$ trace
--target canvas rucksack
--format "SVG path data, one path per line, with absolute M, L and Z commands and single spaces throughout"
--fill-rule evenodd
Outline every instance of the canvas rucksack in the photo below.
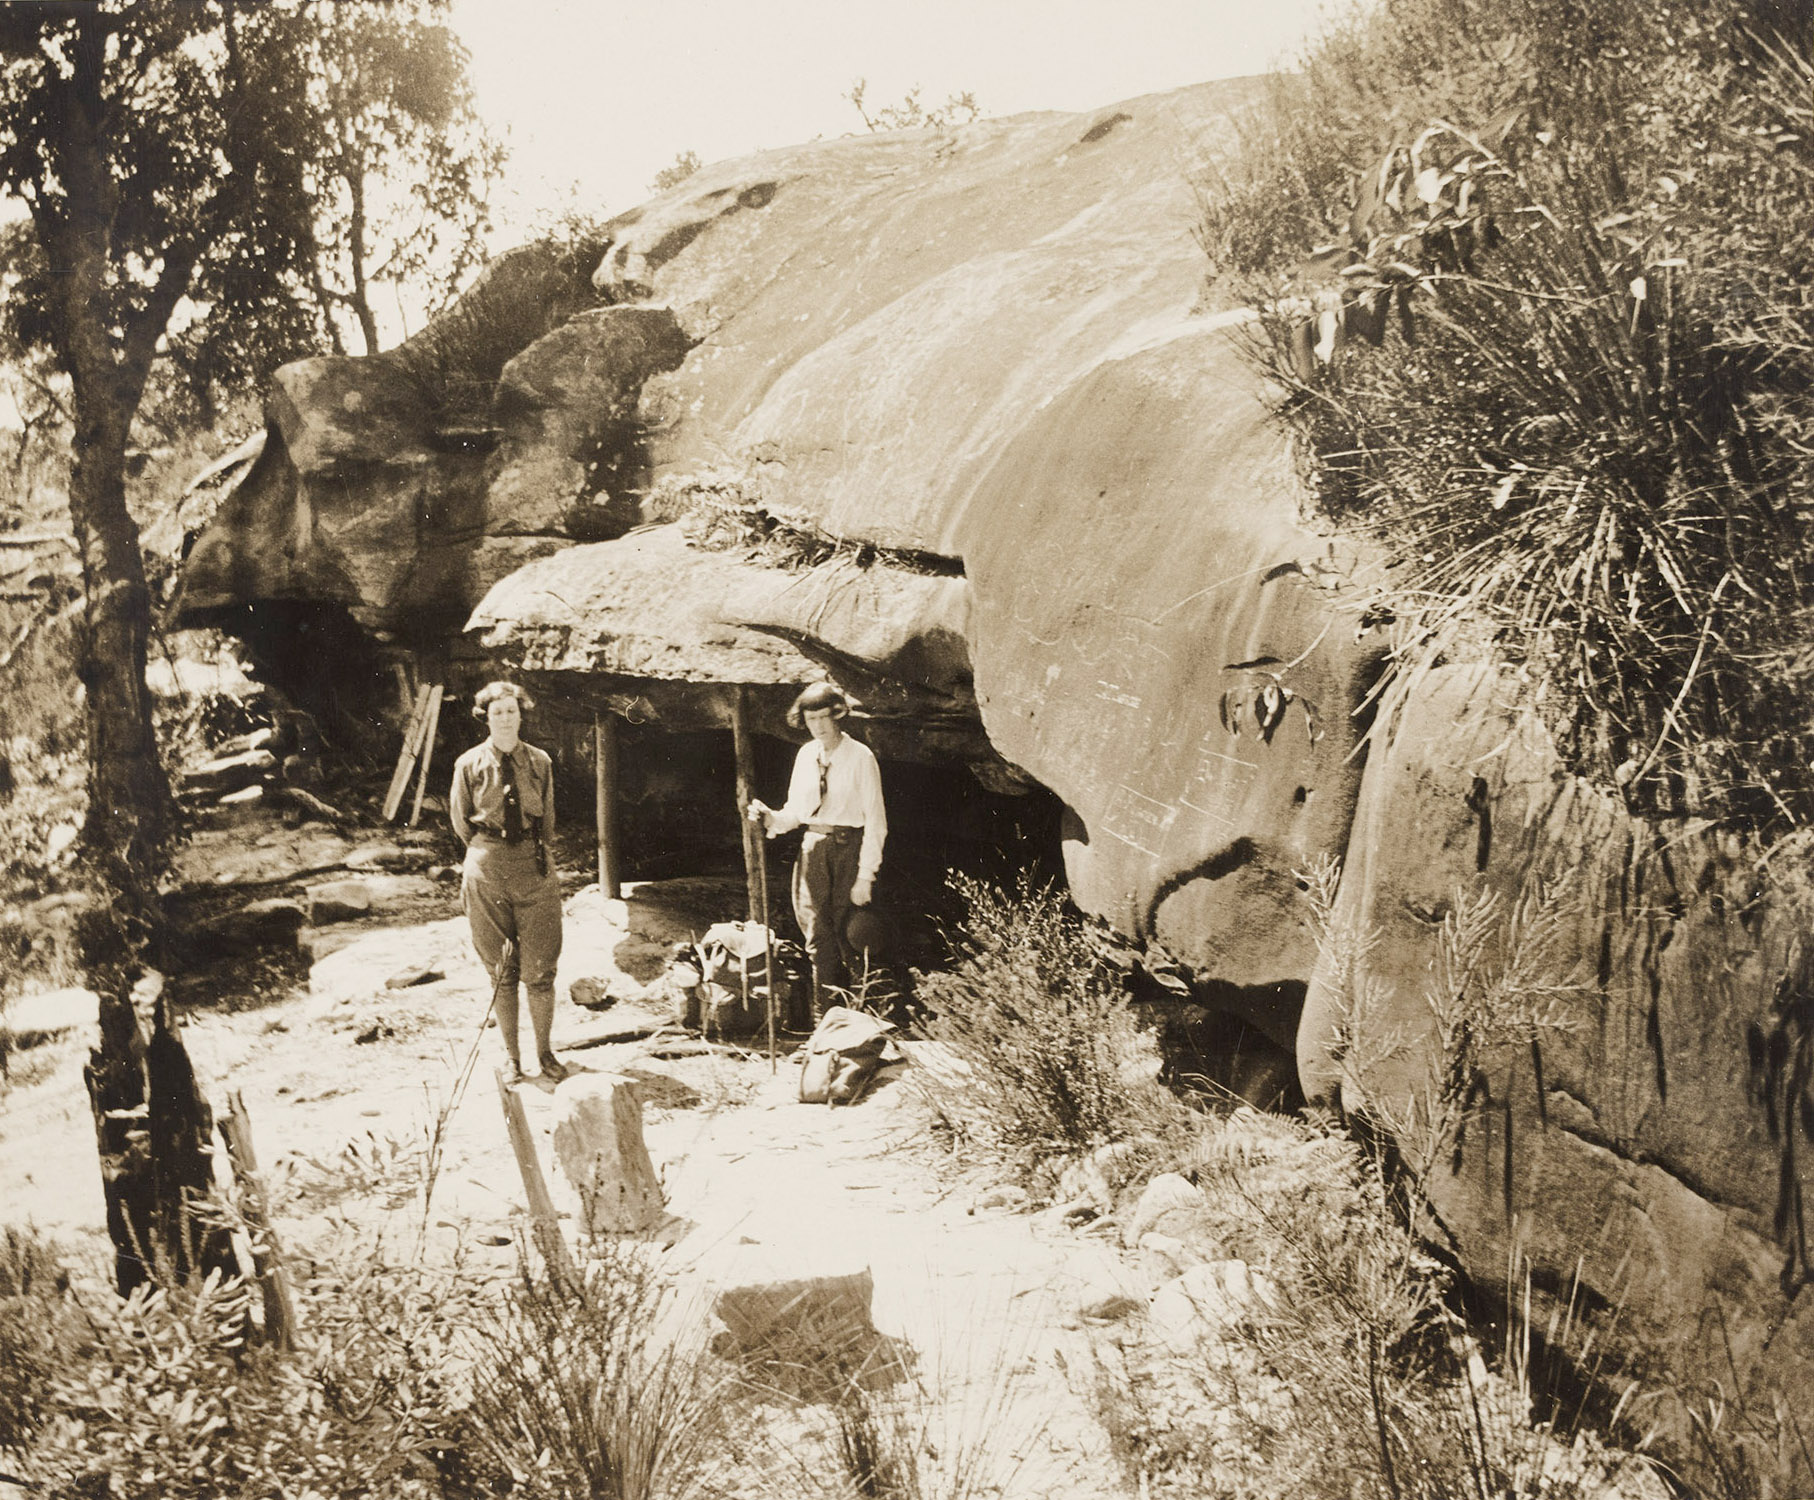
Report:
M 800 1102 L 834 1104 L 855 1102 L 891 1049 L 892 1024 L 870 1013 L 839 1006 L 827 1008 L 808 1042 L 799 1085 Z

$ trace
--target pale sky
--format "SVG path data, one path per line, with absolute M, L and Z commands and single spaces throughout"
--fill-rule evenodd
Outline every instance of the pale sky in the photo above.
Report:
M 617 213 L 647 199 L 654 174 L 688 149 L 710 162 L 864 128 L 845 95 L 861 76 L 870 107 L 896 103 L 917 83 L 928 106 L 968 89 L 988 116 L 1043 110 L 1082 111 L 1203 80 L 1262 72 L 1284 60 L 1329 11 L 1321 0 L 648 0 L 632 7 L 613 0 L 453 0 L 453 23 L 469 47 L 480 114 L 511 143 L 512 162 L 496 206 L 500 244 L 516 242 L 537 219 L 557 212 L 577 183 L 577 206 L 592 213 Z

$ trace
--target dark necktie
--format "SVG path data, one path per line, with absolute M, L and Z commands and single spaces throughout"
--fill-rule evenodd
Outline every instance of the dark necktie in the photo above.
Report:
M 825 753 L 821 751 L 818 756 L 818 796 L 813 810 L 815 815 L 822 809 L 827 796 L 829 780 L 829 761 Z
M 501 756 L 504 793 L 504 816 L 503 837 L 508 844 L 522 840 L 524 829 L 522 809 L 513 753 Z

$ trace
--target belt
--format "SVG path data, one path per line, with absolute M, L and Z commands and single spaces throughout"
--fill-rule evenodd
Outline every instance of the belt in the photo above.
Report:
M 532 835 L 525 834 L 514 841 L 481 826 L 475 827 L 470 843 L 490 846 L 513 847 L 534 842 Z
M 823 823 L 808 823 L 803 825 L 806 831 L 821 834 L 844 835 L 853 835 L 860 834 L 863 830 L 862 825 L 833 824 Z

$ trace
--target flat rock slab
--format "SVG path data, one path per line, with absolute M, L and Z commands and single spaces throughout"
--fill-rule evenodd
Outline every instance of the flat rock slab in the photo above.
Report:
M 99 1000 L 95 992 L 79 987 L 66 987 L 19 996 L 0 1006 L 0 1033 L 16 1037 L 54 1033 L 97 1024 Z
M 360 880 L 332 881 L 310 888 L 307 893 L 307 908 L 310 925 L 319 926 L 360 917 L 369 913 L 373 907 L 372 893 L 368 885 Z

